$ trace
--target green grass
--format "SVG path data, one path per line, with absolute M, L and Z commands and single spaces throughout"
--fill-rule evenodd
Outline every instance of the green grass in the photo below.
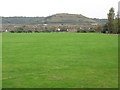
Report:
M 3 36 L 3 88 L 117 88 L 118 86 L 118 35 L 102 34 L 93 34 L 87 33 L 89 34 L 81 33 L 18 33 L 20 34 L 13 33 L 15 34 L 9 33 L 4 33 Z

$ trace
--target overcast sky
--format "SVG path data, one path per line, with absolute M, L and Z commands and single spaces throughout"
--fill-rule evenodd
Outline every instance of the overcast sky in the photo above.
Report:
M 118 1 L 120 1 L 120 0 L 1 0 L 0 3 L 0 16 L 30 16 L 28 17 L 33 16 L 47 16 L 58 13 L 66 13 L 77 14 L 81 14 L 90 18 L 107 18 L 107 14 L 110 8 L 113 7 L 115 8 L 115 12 L 117 13 L 118 7 Z

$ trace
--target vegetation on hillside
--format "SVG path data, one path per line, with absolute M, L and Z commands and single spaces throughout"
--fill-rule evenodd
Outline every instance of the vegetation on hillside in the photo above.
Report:
M 71 14 L 63 13 L 59 13 L 61 14 L 57 14 L 47 17 L 44 19 L 45 23 L 49 24 L 53 23 L 51 24 L 66 24 L 79 25 L 91 25 L 93 23 L 98 23 L 96 21 L 86 17 L 80 14 L 81 15 L 75 14 Z
M 3 24 L 46 24 L 44 23 L 51 24 L 70 24 L 74 25 L 72 24 L 77 25 L 91 25 L 93 23 L 103 24 L 107 22 L 106 21 L 105 19 L 96 19 L 88 18 L 80 14 L 81 15 L 76 14 L 72 14 L 60 13 L 62 14 L 57 14 L 46 17 L 5 17 L 1 18 L 3 19 Z
M 2 23 L 5 24 L 42 24 L 43 22 L 41 21 L 45 18 L 43 17 L 2 17 Z

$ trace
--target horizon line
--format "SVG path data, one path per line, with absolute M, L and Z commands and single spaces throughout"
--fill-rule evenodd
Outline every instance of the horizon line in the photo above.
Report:
M 0 16 L 1 17 L 46 17 L 58 14 L 72 14 L 74 13 L 57 13 L 53 14 L 44 16 L 26 16 L 28 15 L 24 16 L 20 15 L 21 16 Z M 93 17 L 93 19 L 108 19 L 106 18 L 101 18 Z M 82 15 L 85 16 L 83 14 L 74 14 L 76 15 Z M 86 16 L 84 17 L 90 18 L 92 17 L 88 17 Z

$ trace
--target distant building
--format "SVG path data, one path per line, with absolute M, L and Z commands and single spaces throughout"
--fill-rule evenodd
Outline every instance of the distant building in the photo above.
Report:
M 8 30 L 5 30 L 5 32 L 8 32 Z
M 47 26 L 47 24 L 42 24 L 45 26 Z
M 62 29 L 58 28 L 57 30 L 60 31 Z
M 13 26 L 16 27 L 22 27 L 20 26 Z
M 75 29 L 67 29 L 67 32 L 77 32 L 77 30 Z
M 91 23 L 91 25 L 99 25 L 96 23 Z

